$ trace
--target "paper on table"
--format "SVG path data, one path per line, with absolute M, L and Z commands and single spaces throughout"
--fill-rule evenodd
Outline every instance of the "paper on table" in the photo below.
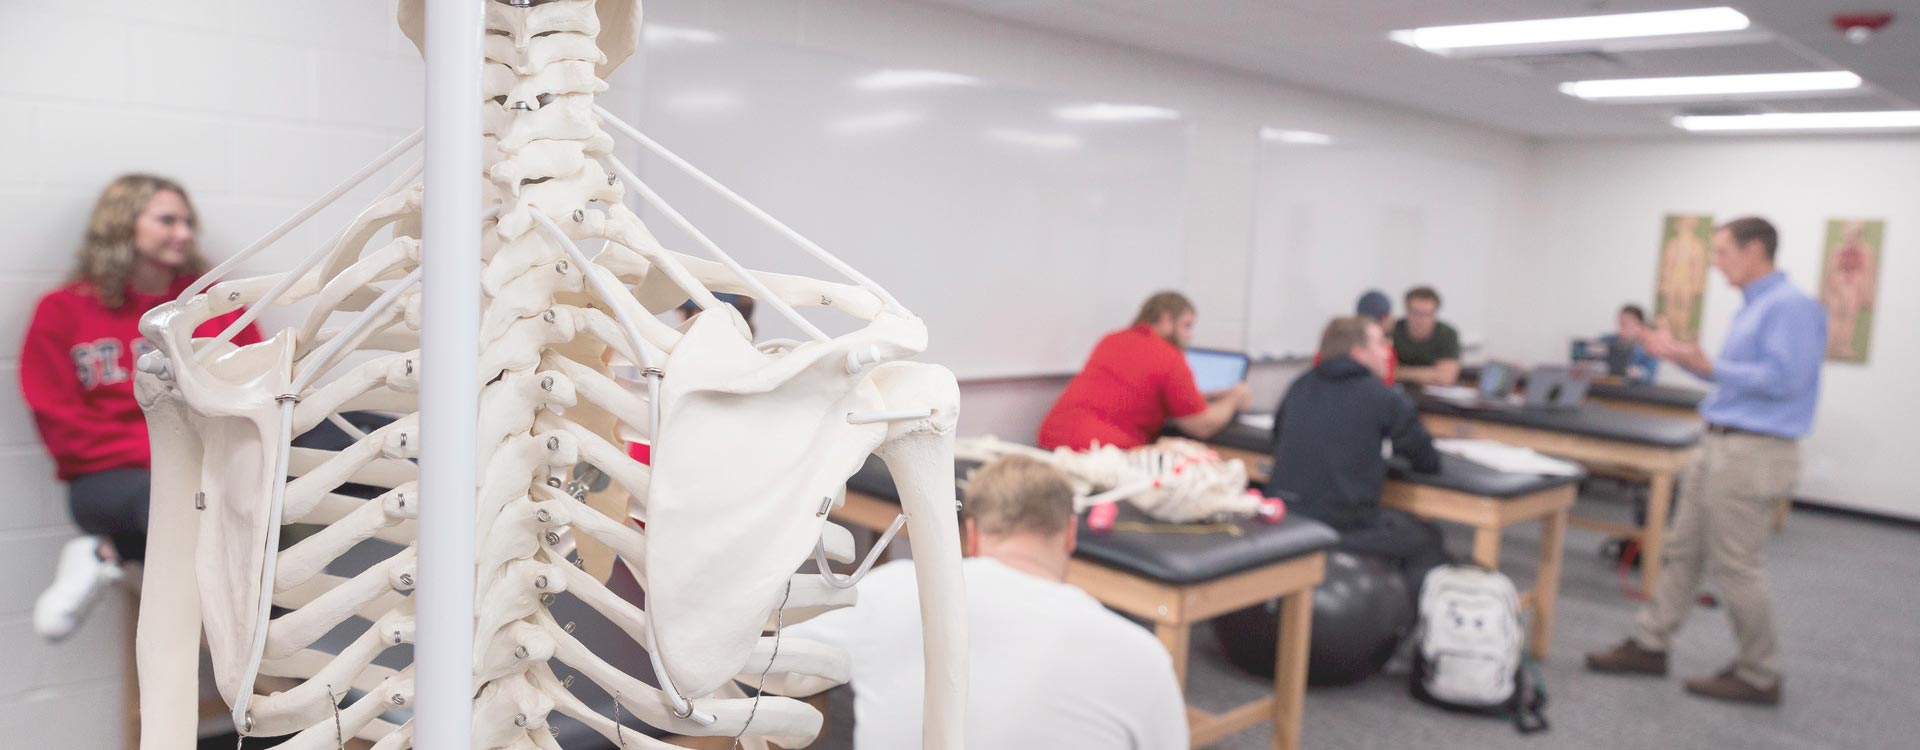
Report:
M 1468 386 L 1427 386 L 1422 388 L 1422 393 L 1427 396 L 1446 401 L 1460 403 L 1469 403 L 1478 399 L 1480 394 L 1476 388 Z
M 1474 462 L 1502 472 L 1562 476 L 1578 476 L 1582 470 L 1574 463 L 1546 456 L 1528 448 L 1488 440 L 1474 439 L 1436 439 L 1434 444 L 1440 452 Z
M 1275 414 L 1269 413 L 1250 413 L 1238 415 L 1239 424 L 1264 430 L 1272 430 L 1275 420 Z

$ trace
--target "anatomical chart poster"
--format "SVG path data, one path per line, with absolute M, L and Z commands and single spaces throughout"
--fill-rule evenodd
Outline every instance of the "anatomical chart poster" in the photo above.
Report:
M 1885 224 L 1884 220 L 1849 220 L 1835 219 L 1828 222 L 1825 236 L 1820 297 L 1828 315 L 1828 337 L 1827 360 L 1864 363 L 1868 360 L 1876 301 L 1878 273 L 1881 263 Z
M 1713 224 L 1712 216 L 1668 214 L 1664 219 L 1653 324 L 1657 326 L 1665 325 L 1677 339 L 1684 341 L 1698 341 L 1704 307 L 1703 302 L 1709 267 L 1709 245 Z

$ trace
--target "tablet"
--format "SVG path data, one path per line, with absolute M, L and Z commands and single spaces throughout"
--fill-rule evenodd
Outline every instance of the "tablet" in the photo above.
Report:
M 1200 393 L 1210 394 L 1226 390 L 1246 379 L 1250 363 L 1249 355 L 1241 352 L 1195 348 L 1188 348 L 1186 352 L 1186 358 Z

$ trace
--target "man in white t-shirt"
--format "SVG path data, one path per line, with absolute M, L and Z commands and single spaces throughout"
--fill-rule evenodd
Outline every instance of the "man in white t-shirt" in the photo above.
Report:
M 1090 594 L 1063 582 L 1076 538 L 1071 485 L 1057 469 L 1031 458 L 1013 455 L 979 469 L 967 483 L 964 526 L 970 672 L 966 733 L 968 747 L 983 750 L 1183 750 L 1189 745 L 1184 703 L 1168 654 L 1148 631 L 1103 608 Z M 920 615 L 912 561 L 898 561 L 874 569 L 860 585 L 859 604 L 786 628 L 787 635 L 839 645 L 849 651 L 855 702 L 855 750 L 893 750 L 917 747 L 921 739 L 923 680 Z

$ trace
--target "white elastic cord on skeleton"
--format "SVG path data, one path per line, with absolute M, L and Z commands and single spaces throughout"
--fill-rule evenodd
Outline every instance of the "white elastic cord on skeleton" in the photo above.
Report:
M 816 541 L 815 558 L 820 577 L 834 587 L 844 589 L 854 587 L 869 571 L 907 520 L 904 513 L 898 515 L 874 545 L 865 558 L 852 574 L 843 578 L 832 572 L 825 552 L 824 537 Z M 857 425 L 930 418 L 934 412 L 930 409 L 902 410 L 859 413 L 848 413 L 846 417 L 847 423 Z
M 659 386 L 663 372 L 656 366 L 648 349 L 626 307 L 615 302 L 616 294 L 626 293 L 625 287 L 609 272 L 591 262 L 572 239 L 537 206 L 530 206 L 530 214 L 556 241 L 560 242 L 581 269 L 584 277 L 595 295 L 606 301 L 622 331 L 639 357 L 648 389 L 649 437 L 653 444 L 659 444 L 660 399 Z M 712 714 L 698 711 L 672 682 L 659 649 L 653 625 L 653 618 L 649 616 L 643 624 L 650 664 L 671 704 L 675 716 L 689 719 L 703 726 L 710 726 L 717 721 Z M 647 587 L 642 579 L 642 589 Z
M 206 289 L 234 267 L 283 237 L 419 143 L 424 139 L 424 129 L 417 129 L 332 190 L 303 209 L 251 245 L 219 264 L 188 286 L 177 299 L 184 302 Z
M 264 309 L 282 296 L 323 260 L 330 258 L 336 247 L 335 243 L 325 243 L 301 261 L 300 265 L 286 275 L 230 325 L 196 353 L 196 361 L 205 362 L 218 343 L 229 341 L 262 313 Z M 418 171 L 421 165 L 417 164 L 381 197 L 388 195 L 405 186 Z M 369 207 L 362 212 L 361 218 L 376 207 Z M 339 237 L 338 242 L 345 242 L 344 237 Z M 236 255 L 231 261 L 239 259 L 241 255 Z M 354 223 L 358 224 L 360 219 L 356 218 Z
M 904 513 L 897 516 L 853 573 L 845 577 L 840 577 L 831 570 L 826 554 L 823 538 L 816 540 L 815 559 L 820 577 L 830 585 L 842 589 L 852 588 L 867 574 L 908 519 Z
M 368 435 L 338 413 L 327 415 L 326 420 L 340 429 L 352 440 L 358 441 L 363 439 Z
M 611 158 L 604 160 L 619 178 L 638 191 L 643 200 L 661 212 L 736 275 L 752 290 L 756 299 L 766 302 L 815 341 L 827 341 L 830 337 L 818 328 L 772 291 L 754 274 L 740 264 L 703 233 L 621 162 Z
M 243 737 L 254 726 L 249 711 L 254 685 L 258 675 L 267 640 L 267 622 L 271 614 L 271 606 L 286 486 L 286 473 L 290 456 L 294 410 L 298 399 L 290 395 L 282 395 L 280 399 L 280 436 L 276 443 L 274 482 L 264 544 L 260 589 L 247 666 L 232 709 L 231 718 Z
M 903 316 L 911 316 L 910 312 L 883 288 L 866 276 L 788 226 L 625 122 L 603 107 L 596 104 L 594 110 L 605 122 L 621 133 L 740 207 L 752 216 L 786 237 L 811 255 L 878 297 L 891 311 Z
M 273 594 L 291 448 L 294 413 L 300 394 L 320 372 L 320 367 L 397 300 L 404 291 L 418 283 L 422 269 L 416 268 L 403 281 L 384 292 L 349 329 L 328 342 L 316 358 L 294 379 L 287 392 L 277 399 L 280 405 L 280 435 L 276 445 L 273 492 L 271 496 L 263 557 L 261 583 L 247 666 L 232 711 L 232 720 L 244 735 L 253 725 L 248 711 L 266 646 Z

